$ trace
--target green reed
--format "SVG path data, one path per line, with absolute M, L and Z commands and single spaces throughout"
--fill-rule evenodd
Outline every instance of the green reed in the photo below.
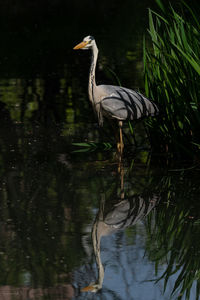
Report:
M 156 0 L 160 7 L 160 14 L 149 9 L 149 27 L 148 31 L 150 39 L 150 46 L 148 37 L 144 39 L 144 69 L 145 87 L 146 95 L 155 101 L 159 105 L 161 113 L 159 118 L 147 120 L 147 123 L 150 128 L 152 146 L 160 150 L 181 153 L 185 151 L 197 150 L 200 143 L 200 136 L 199 132 L 200 124 L 200 24 L 194 13 L 184 2 L 183 11 L 187 11 L 187 20 L 184 16 L 184 13 L 181 14 L 175 11 L 172 6 L 166 10 L 160 0 Z

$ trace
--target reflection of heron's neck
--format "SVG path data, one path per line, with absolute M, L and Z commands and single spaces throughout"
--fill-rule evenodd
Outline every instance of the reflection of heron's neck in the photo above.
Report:
M 100 226 L 100 224 L 103 225 L 105 224 L 102 222 L 95 222 L 94 224 L 92 233 L 93 245 L 95 257 L 98 269 L 98 282 L 95 284 L 98 285 L 98 289 L 100 289 L 102 287 L 104 276 L 104 268 L 101 261 L 100 250 L 100 243 L 102 234 Z
M 89 77 L 89 86 L 88 88 L 90 101 L 94 104 L 95 99 L 94 98 L 94 89 L 96 86 L 95 74 L 96 66 L 98 55 L 98 49 L 95 43 L 92 48 L 92 57 L 90 70 Z

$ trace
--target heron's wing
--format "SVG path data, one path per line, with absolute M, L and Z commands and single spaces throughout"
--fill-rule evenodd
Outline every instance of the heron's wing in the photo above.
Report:
M 117 229 L 121 228 L 125 228 L 131 225 L 135 225 L 138 221 L 142 219 L 149 214 L 152 209 L 153 209 L 160 199 L 159 195 L 153 194 L 152 196 L 148 196 L 148 198 L 146 195 L 136 196 L 126 199 L 114 206 L 110 212 L 108 212 L 104 218 L 105 223 L 113 228 Z
M 123 87 L 108 85 L 98 85 L 99 93 L 101 97 L 100 103 L 103 114 L 111 118 L 115 118 L 119 120 L 123 120 L 130 119 L 128 120 L 138 119 L 142 117 L 148 116 L 152 116 L 157 115 L 159 111 L 157 105 L 150 100 L 141 94 L 135 91 Z

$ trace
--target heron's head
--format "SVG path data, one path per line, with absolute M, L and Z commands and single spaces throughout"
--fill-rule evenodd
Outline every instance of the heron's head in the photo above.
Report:
M 83 50 L 87 50 L 92 48 L 95 43 L 94 37 L 90 36 L 88 36 L 84 38 L 82 42 L 76 45 L 73 49 L 76 50 L 80 49 Z
M 95 293 L 102 288 L 102 285 L 96 284 L 92 284 L 90 285 L 85 287 L 81 289 L 81 292 L 90 292 Z

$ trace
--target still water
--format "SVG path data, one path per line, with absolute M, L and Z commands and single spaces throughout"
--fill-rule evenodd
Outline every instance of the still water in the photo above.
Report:
M 197 282 L 199 271 L 199 232 L 200 228 L 199 217 L 199 186 L 196 172 L 161 169 L 159 165 L 161 161 L 158 156 L 150 157 L 148 151 L 139 151 L 129 159 L 125 158 L 120 170 L 114 156 L 114 151 L 100 151 L 79 153 L 72 149 L 68 150 L 68 142 L 65 135 L 56 128 L 42 128 L 37 125 L 27 129 L 21 124 L 9 125 L 9 135 L 6 127 L 1 128 L 1 182 L 0 189 L 1 201 L 0 210 L 1 222 L 0 237 L 1 241 L 0 250 L 1 269 L 0 276 L 0 291 L 1 299 L 107 299 L 170 299 L 171 292 L 176 289 L 171 299 L 177 299 L 182 287 L 190 291 L 190 299 L 195 299 Z M 96 293 L 84 292 L 80 290 L 94 282 L 103 287 Z
M 67 3 L 64 1 L 50 2 L 47 8 L 41 4 L 38 11 L 38 4 L 12 5 L 8 2 L 1 7 L 1 29 L 2 45 L 0 51 L 0 227 L 0 300 L 120 299 L 125 300 L 187 299 L 194 300 L 199 299 L 200 257 L 199 238 L 200 234 L 199 169 L 192 168 L 189 162 L 172 163 L 165 157 L 158 153 L 152 153 L 142 123 L 134 124 L 137 147 L 128 135 L 128 125 L 125 126 L 125 141 L 126 145 L 123 162 L 119 165 L 115 151 L 115 142 L 112 130 L 107 123 L 103 129 L 99 128 L 88 101 L 87 92 L 88 71 L 90 59 L 87 52 L 73 53 L 72 49 L 85 35 L 94 34 L 100 51 L 97 79 L 99 83 L 120 83 L 125 86 L 142 90 L 142 41 L 147 21 L 147 6 L 154 5 L 154 1 L 143 1 L 143 5 L 130 0 L 124 5 L 123 1 L 102 1 L 95 8 L 92 1 Z

